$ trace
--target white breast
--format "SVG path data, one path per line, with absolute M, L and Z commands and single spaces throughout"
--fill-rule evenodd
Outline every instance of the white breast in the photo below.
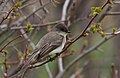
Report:
M 66 42 L 66 35 L 64 35 L 63 41 L 61 46 L 60 46 L 48 54 L 50 55 L 58 53 L 60 53 L 63 49 Z

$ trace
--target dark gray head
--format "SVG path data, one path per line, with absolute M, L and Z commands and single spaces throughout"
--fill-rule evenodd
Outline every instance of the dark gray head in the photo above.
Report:
M 70 33 L 70 32 L 67 26 L 63 23 L 58 23 L 58 25 L 57 23 L 53 29 L 53 31 L 61 32 Z

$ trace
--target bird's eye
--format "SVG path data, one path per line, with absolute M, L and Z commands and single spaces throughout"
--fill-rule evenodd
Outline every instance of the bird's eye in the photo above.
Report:
M 67 29 L 65 28 L 61 28 L 61 31 L 66 32 L 67 32 Z
M 64 28 L 61 28 L 61 31 L 65 31 Z

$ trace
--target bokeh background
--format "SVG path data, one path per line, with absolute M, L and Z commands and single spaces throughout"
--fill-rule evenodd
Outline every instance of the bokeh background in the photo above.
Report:
M 118 77 L 120 77 L 119 75 L 120 67 L 119 68 L 120 62 L 120 36 L 118 35 L 104 43 L 104 44 L 97 49 L 92 52 L 81 59 L 72 67 L 71 67 L 69 71 L 65 72 L 65 74 L 63 78 L 68 78 L 77 71 L 81 68 L 83 68 L 83 70 L 74 78 L 113 78 L 111 77 L 112 67 L 111 67 L 113 64 L 118 73 Z M 107 0 L 74 0 L 78 2 L 77 3 L 77 4 L 75 12 L 75 18 L 74 23 L 70 26 L 70 30 L 71 32 L 70 37 L 73 37 L 81 33 L 84 28 L 88 23 L 89 19 L 90 21 L 89 15 L 91 12 L 91 7 L 93 7 L 102 6 Z M 62 10 L 65 0 L 53 0 L 53 3 L 51 3 L 45 7 L 47 9 L 48 13 L 47 13 L 42 9 L 37 12 L 27 19 L 22 26 L 24 26 L 28 23 L 33 24 L 45 24 L 45 23 L 57 21 L 61 19 Z M 26 48 L 30 50 L 32 50 L 31 46 L 29 46 L 29 42 L 23 37 L 21 37 L 10 44 L 4 49 L 8 52 L 7 59 L 8 62 L 15 62 L 15 63 L 8 65 L 8 73 L 14 70 L 14 68 L 18 65 L 20 58 L 23 54 L 24 53 Z M 87 46 L 85 49 L 87 50 L 88 49 L 99 42 L 102 38 L 100 34 L 96 33 L 91 33 L 89 36 L 81 38 L 70 46 L 67 51 L 72 53 L 71 55 L 63 57 L 63 61 L 64 67 L 66 66 L 75 58 L 80 54 L 81 49 L 86 42 Z M 12 6 L 18 1 L 19 1 L 23 2 L 21 7 L 27 5 L 25 4 L 29 4 L 31 5 L 25 7 L 20 10 L 20 14 L 22 14 L 18 17 L 16 17 L 10 22 L 9 20 L 5 20 L 0 26 L 10 23 L 11 24 L 20 19 L 20 17 L 24 17 L 23 18 L 31 13 L 41 6 L 39 2 L 39 0 L 2 0 L 4 1 L 8 1 L 3 11 L 9 11 Z M 113 28 L 117 28 L 116 29 L 120 27 L 120 19 L 119 15 L 106 15 L 100 22 L 102 27 L 105 32 L 111 32 Z M 29 37 L 34 44 L 36 44 L 43 35 L 50 31 L 52 26 L 55 26 L 53 25 L 47 25 L 49 26 L 38 27 L 30 31 L 28 34 Z M 8 42 L 16 37 L 21 34 L 20 30 L 8 30 L 3 33 L 2 29 L 1 31 L 0 29 L 0 48 L 2 48 Z M 34 69 L 33 69 L 26 74 L 26 78 L 49 78 L 49 77 L 44 65 L 38 68 Z M 58 59 L 48 63 L 51 73 L 52 71 L 53 78 L 59 73 L 58 63 Z M 0 53 L 0 78 L 3 78 L 3 73 L 5 69 L 3 64 L 4 60 L 4 54 Z M 109 12 L 119 12 L 120 10 L 120 4 L 112 4 L 112 8 Z M 93 22 L 97 23 L 105 9 L 109 6 L 106 6 L 102 12 Z M 43 4 L 47 3 L 50 0 L 42 0 Z M 3 12 L 0 16 L 0 21 L 4 15 Z M 2 7 L 5 3 L 2 3 L 0 6 L 0 10 Z M 68 17 L 70 14 L 70 10 L 68 7 Z M 72 3 L 73 0 L 71 0 L 71 4 L 70 2 L 69 7 L 71 7 Z M 83 64 L 87 62 L 86 66 Z

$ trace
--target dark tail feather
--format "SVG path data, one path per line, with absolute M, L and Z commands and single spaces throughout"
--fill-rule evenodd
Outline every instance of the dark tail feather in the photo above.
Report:
M 23 66 L 22 69 L 26 68 L 26 66 L 30 65 L 31 61 L 32 63 L 33 58 L 35 58 L 39 53 L 38 51 L 37 53 L 33 53 L 27 61 Z
M 20 74 L 25 70 L 27 66 L 29 66 L 31 62 L 33 59 L 34 58 L 40 53 L 38 52 L 36 53 L 34 52 L 27 61 L 28 62 L 24 63 L 23 60 L 12 73 L 10 73 L 9 77 L 8 75 L 9 78 L 15 76 L 19 75 Z
M 12 71 L 14 72 L 11 72 L 8 76 L 8 78 L 12 77 L 18 73 L 20 71 L 24 64 L 23 60 L 17 67 L 18 68 L 14 68 L 16 69 Z

